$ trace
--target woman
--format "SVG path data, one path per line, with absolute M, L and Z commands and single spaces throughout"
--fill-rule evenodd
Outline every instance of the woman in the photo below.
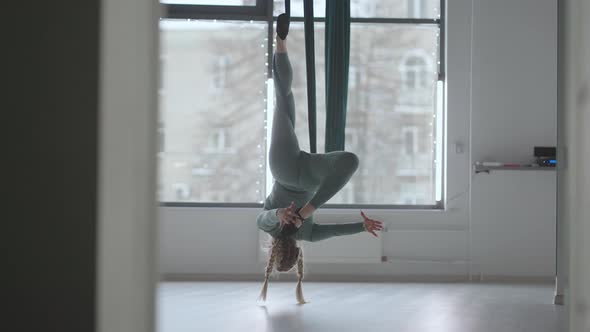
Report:
M 269 154 L 269 165 L 275 181 L 272 191 L 264 203 L 264 211 L 260 213 L 257 219 L 258 227 L 273 237 L 261 298 L 265 301 L 269 276 L 275 264 L 278 271 L 285 272 L 290 270 L 297 264 L 298 281 L 296 294 L 299 303 L 304 303 L 301 287 L 303 275 L 303 258 L 301 250 L 297 246 L 296 239 L 314 242 L 336 236 L 348 235 L 366 231 L 377 237 L 376 231 L 382 230 L 382 222 L 370 219 L 362 212 L 363 222 L 342 224 L 320 225 L 313 222 L 313 213 L 338 192 L 348 181 L 358 167 L 358 157 L 350 152 L 340 151 L 321 154 L 311 154 L 300 150 L 297 138 L 294 131 L 295 125 L 294 97 L 291 91 L 292 71 L 287 52 L 286 43 L 290 20 L 286 14 L 280 14 L 277 21 L 276 50 L 273 59 L 273 71 L 277 104 L 274 113 L 271 142 Z

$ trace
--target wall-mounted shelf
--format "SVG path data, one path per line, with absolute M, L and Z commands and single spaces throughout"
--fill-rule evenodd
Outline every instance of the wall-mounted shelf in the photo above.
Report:
M 475 174 L 484 173 L 488 173 L 488 174 L 492 171 L 555 171 L 556 167 L 546 167 L 536 166 L 538 167 L 530 166 L 513 167 L 505 166 L 496 167 L 488 166 L 474 165 L 473 167 Z

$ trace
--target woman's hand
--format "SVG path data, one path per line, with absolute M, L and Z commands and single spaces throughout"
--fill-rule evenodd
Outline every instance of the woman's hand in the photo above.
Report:
M 383 227 L 382 224 L 383 224 L 381 221 L 375 220 L 368 218 L 361 210 L 361 216 L 363 217 L 364 221 L 364 227 L 366 231 L 372 234 L 376 237 L 378 237 L 377 233 L 374 232 L 377 231 L 381 231 Z
M 279 208 L 277 211 L 277 216 L 279 220 L 281 228 L 285 225 L 288 224 L 293 224 L 297 227 L 299 228 L 302 224 L 302 220 L 298 217 L 294 203 L 295 202 L 291 202 L 290 206 L 286 208 Z

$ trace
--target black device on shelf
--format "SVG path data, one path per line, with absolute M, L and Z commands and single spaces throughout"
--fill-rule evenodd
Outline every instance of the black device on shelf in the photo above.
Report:
M 544 167 L 556 167 L 556 147 L 534 147 L 534 156 L 538 165 Z

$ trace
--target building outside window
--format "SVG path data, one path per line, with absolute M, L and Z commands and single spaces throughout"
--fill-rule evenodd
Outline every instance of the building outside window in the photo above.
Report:
M 276 16 L 284 11 L 284 1 L 244 0 L 165 0 L 166 13 L 160 23 L 162 53 L 165 57 L 162 70 L 162 90 L 167 91 L 160 102 L 162 140 L 166 142 L 161 153 L 161 202 L 174 202 L 180 199 L 175 191 L 165 191 L 177 182 L 187 184 L 191 189 L 185 200 L 200 204 L 233 204 L 240 203 L 261 204 L 267 194 L 268 168 L 266 157 L 269 112 L 274 111 L 271 65 L 274 35 L 269 35 L 269 25 L 273 32 Z M 437 153 L 442 147 L 434 143 L 437 133 L 445 129 L 436 120 L 441 113 L 436 104 L 437 82 L 443 77 L 444 61 L 439 68 L 441 41 L 441 0 L 351 0 L 350 60 L 346 136 L 346 149 L 357 154 L 360 160 L 359 168 L 348 184 L 329 204 L 393 206 L 400 204 L 416 204 L 440 206 L 431 193 L 439 190 L 436 179 L 444 176 L 433 167 Z M 294 76 L 292 87 L 296 108 L 296 132 L 302 150 L 309 151 L 302 0 L 291 0 L 292 19 L 288 40 L 288 48 Z M 314 0 L 318 141 L 318 152 L 324 152 L 325 116 L 324 1 Z M 182 168 L 168 166 L 179 160 L 188 164 Z M 412 163 L 404 162 L 402 156 L 415 156 Z

